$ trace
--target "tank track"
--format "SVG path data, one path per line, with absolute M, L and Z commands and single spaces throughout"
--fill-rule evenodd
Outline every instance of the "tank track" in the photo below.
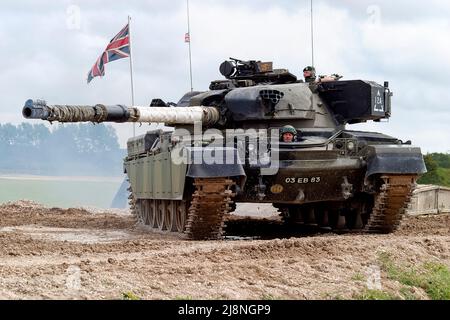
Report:
M 417 176 L 413 175 L 384 175 L 380 178 L 384 181 L 380 188 L 380 192 L 376 196 L 372 212 L 364 228 L 364 232 L 369 233 L 389 233 L 395 231 L 398 227 L 411 200 L 413 190 L 415 189 Z
M 180 200 L 135 200 L 130 187 L 130 207 L 138 222 L 147 225 L 156 230 L 183 233 L 190 239 L 199 240 L 222 239 L 226 217 L 233 203 L 232 199 L 234 195 L 231 188 L 234 184 L 233 180 L 226 178 L 203 178 L 194 180 L 195 189 L 189 202 Z M 332 209 L 324 208 L 327 213 L 326 218 L 323 212 L 318 215 L 311 212 L 302 218 L 301 224 L 323 228 L 342 234 L 350 232 L 356 232 L 373 234 L 393 232 L 397 229 L 410 202 L 417 177 L 416 175 L 382 175 L 381 184 L 373 199 L 373 206 L 366 212 L 370 213 L 363 224 L 361 217 L 365 212 L 359 212 L 358 217 L 350 222 L 345 216 L 334 212 L 334 220 L 331 215 Z M 240 221 L 232 221 L 234 225 Z
M 225 178 L 208 178 L 206 179 L 195 179 L 194 186 L 197 188 L 192 197 L 191 206 L 190 205 L 187 221 L 186 232 L 190 239 L 198 240 L 209 239 L 221 239 L 224 225 L 224 217 L 230 209 L 231 199 L 234 195 L 230 188 L 234 184 L 233 180 Z
M 131 213 L 139 224 L 144 224 L 144 222 L 140 216 L 140 215 L 136 207 L 136 199 L 134 198 L 131 186 L 130 185 L 127 189 L 128 193 L 129 191 L 129 197 L 128 195 L 129 202 L 128 202 Z M 128 179 L 127 181 L 129 181 Z
M 203 179 L 195 179 L 194 183 L 195 189 L 191 199 L 189 209 L 187 201 L 177 200 L 135 199 L 131 187 L 127 189 L 130 192 L 129 201 L 131 212 L 135 217 L 138 224 L 142 224 L 148 226 L 156 231 L 185 233 L 189 239 L 195 240 L 216 239 L 221 239 L 224 225 L 224 218 L 230 209 L 231 199 L 234 195 L 230 188 L 234 184 L 233 180 L 225 178 L 205 178 Z

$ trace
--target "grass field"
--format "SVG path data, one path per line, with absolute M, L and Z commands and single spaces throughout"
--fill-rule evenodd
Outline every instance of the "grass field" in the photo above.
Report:
M 90 206 L 102 208 L 109 208 L 113 199 L 121 184 L 123 178 L 79 177 L 61 177 L 27 176 L 0 176 L 0 203 L 19 200 L 32 200 L 43 204 L 47 206 L 55 206 L 65 208 L 83 206 Z
M 450 187 L 450 169 L 448 168 L 438 168 L 437 171 L 438 175 L 440 176 L 442 180 L 442 184 L 445 186 Z

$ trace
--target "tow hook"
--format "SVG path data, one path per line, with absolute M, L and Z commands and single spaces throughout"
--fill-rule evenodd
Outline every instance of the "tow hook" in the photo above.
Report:
M 266 191 L 267 187 L 263 182 L 261 175 L 259 178 L 259 182 L 257 186 L 256 187 L 258 199 L 261 201 L 266 197 Z
M 353 196 L 353 185 L 348 182 L 348 180 L 347 176 L 344 176 L 343 178 L 344 182 L 341 185 L 342 190 L 342 194 L 343 198 L 347 200 L 348 199 Z

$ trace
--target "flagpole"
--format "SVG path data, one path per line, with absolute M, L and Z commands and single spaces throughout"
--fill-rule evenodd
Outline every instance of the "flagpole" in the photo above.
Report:
M 129 42 L 130 60 L 129 58 L 130 64 L 130 68 L 131 86 L 131 98 L 132 106 L 135 106 L 134 86 L 133 69 L 132 49 L 131 38 L 131 17 L 129 14 L 128 19 L 128 26 L 129 38 Z M 133 123 L 133 137 L 135 137 L 136 133 L 136 125 L 134 121 Z
M 190 28 L 190 23 L 189 4 L 189 0 L 187 0 L 187 21 L 188 29 L 189 43 L 188 41 L 189 49 L 189 64 L 190 76 L 190 80 L 191 92 L 193 91 L 193 87 L 192 68 L 192 64 L 191 51 L 191 47 Z
M 314 37 L 313 20 L 313 0 L 310 0 L 310 4 L 311 16 L 310 21 L 311 19 L 311 56 L 312 62 L 311 66 L 315 67 L 314 66 Z

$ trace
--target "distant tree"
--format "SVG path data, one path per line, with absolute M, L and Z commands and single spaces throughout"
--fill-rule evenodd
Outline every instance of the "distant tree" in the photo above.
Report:
M 438 153 L 432 153 L 431 155 L 433 159 L 437 164 L 439 167 L 446 168 L 450 168 L 450 154 Z
M 1 125 L 1 129 L 0 142 L 4 145 L 14 145 L 17 137 L 17 127 L 9 123 L 6 123 L 8 124 Z
M 56 175 L 120 175 L 122 171 L 122 160 L 126 151 L 120 149 L 116 132 L 113 127 L 100 124 L 61 124 L 50 129 L 42 124 L 23 123 L 16 126 L 9 124 L 0 125 L 0 172 L 27 173 L 32 173 Z
M 428 154 L 424 156 L 424 161 L 428 172 L 432 172 L 437 170 L 438 166 L 437 162 L 434 159 L 433 154 Z
M 41 124 L 37 124 L 33 125 L 28 123 L 22 123 L 16 127 L 16 135 L 14 143 L 17 146 L 22 146 L 27 147 L 38 146 L 47 139 L 50 135 L 50 131 L 45 125 Z
M 439 185 L 443 184 L 443 179 L 439 176 L 438 171 L 438 167 L 439 167 L 437 163 L 433 157 L 433 154 L 428 154 L 424 156 L 424 161 L 427 169 L 427 173 L 424 174 L 418 181 L 419 183 L 424 184 L 434 184 Z
M 100 125 L 88 125 L 90 126 L 79 127 L 79 131 L 76 137 L 77 148 L 80 152 L 85 153 L 96 153 L 100 152 L 111 151 L 119 149 L 118 139 L 114 128 L 110 126 Z

